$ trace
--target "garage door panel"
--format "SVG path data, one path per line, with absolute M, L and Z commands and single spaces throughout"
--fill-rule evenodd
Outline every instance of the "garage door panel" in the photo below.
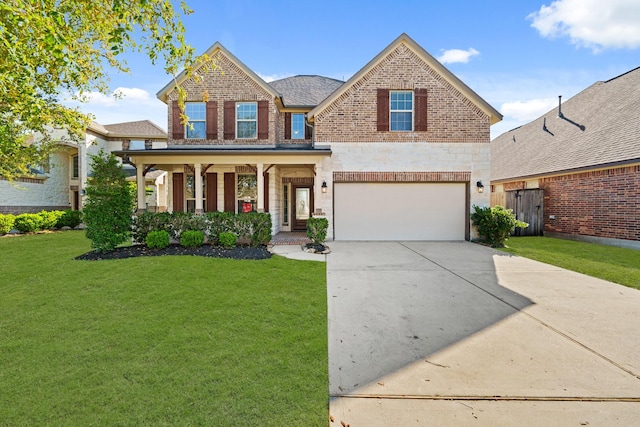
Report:
M 340 240 L 465 240 L 465 184 L 459 183 L 336 183 L 334 190 L 334 209 L 335 239 Z

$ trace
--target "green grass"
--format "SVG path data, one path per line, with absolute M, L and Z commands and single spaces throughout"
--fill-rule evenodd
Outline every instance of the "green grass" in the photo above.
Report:
M 72 258 L 90 250 L 90 243 L 80 231 L 0 239 L 0 425 L 125 425 L 314 426 L 327 425 L 328 401 L 326 284 L 325 263 L 296 261 L 278 257 L 260 261 L 243 261 L 186 256 L 155 257 L 102 261 L 77 261 Z
M 607 246 L 591 243 L 574 241 L 545 237 L 511 237 L 506 241 L 507 247 L 502 249 L 507 252 L 564 268 L 634 288 L 640 289 L 640 251 L 631 249 Z

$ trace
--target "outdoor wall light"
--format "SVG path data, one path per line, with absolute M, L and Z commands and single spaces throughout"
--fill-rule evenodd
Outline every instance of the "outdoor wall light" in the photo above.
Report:
M 478 193 L 483 193 L 484 189 L 484 186 L 481 181 L 477 181 L 476 186 L 477 184 L 477 189 Z
M 326 181 L 323 181 L 321 188 L 322 193 L 326 193 L 327 191 L 327 187 L 328 189 Z

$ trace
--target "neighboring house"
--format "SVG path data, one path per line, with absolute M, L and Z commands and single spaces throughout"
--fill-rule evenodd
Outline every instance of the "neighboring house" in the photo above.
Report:
M 492 204 L 503 204 L 517 192 L 519 196 L 532 189 L 539 189 L 544 192 L 543 207 L 544 234 L 569 238 L 577 238 L 640 248 L 640 147 L 640 67 L 605 82 L 597 82 L 533 122 L 507 132 L 492 141 L 491 177 L 492 191 Z
M 148 120 L 107 125 L 102 125 L 92 122 L 79 142 L 74 142 L 65 130 L 52 130 L 52 136 L 59 148 L 52 154 L 48 165 L 41 165 L 33 177 L 18 178 L 12 184 L 0 177 L 0 213 L 11 213 L 16 214 L 49 210 L 81 209 L 83 190 L 90 175 L 91 155 L 95 155 L 102 149 L 108 152 L 125 149 L 132 150 L 150 148 L 165 148 L 167 136 L 165 131 Z M 124 166 L 129 168 L 131 174 L 135 174 L 131 166 Z M 163 200 L 160 193 L 157 200 Z M 159 205 L 154 199 L 152 205 Z
M 151 166 L 168 172 L 169 199 L 167 203 L 169 211 L 191 211 L 270 212 L 274 232 L 304 230 L 311 215 L 329 219 L 329 238 L 359 240 L 417 239 L 440 240 L 464 240 L 471 236 L 469 214 L 472 204 L 489 205 L 489 194 L 480 192 L 478 183 L 488 185 L 490 168 L 490 125 L 501 120 L 501 115 L 408 36 L 402 34 L 346 82 L 319 76 L 297 76 L 267 83 L 220 44 L 216 43 L 206 51 L 218 67 L 202 71 L 202 79 L 187 78 L 184 72 L 158 92 L 158 98 L 168 104 L 169 135 L 167 148 L 138 151 L 126 150 L 116 153 L 137 166 L 137 182 L 143 182 L 142 171 Z M 185 110 L 190 122 L 185 126 L 181 122 L 175 84 L 185 89 L 187 97 Z

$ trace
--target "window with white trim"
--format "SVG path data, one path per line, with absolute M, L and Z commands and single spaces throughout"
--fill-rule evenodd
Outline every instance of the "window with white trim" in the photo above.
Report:
M 187 139 L 206 139 L 206 104 L 203 102 L 187 102 L 185 105 L 185 113 L 188 117 L 188 121 L 185 127 L 185 134 Z
M 413 131 L 413 98 L 414 94 L 413 91 L 390 91 L 390 131 Z
M 236 102 L 236 134 L 238 139 L 253 139 L 257 138 L 257 102 Z
M 305 139 L 305 114 L 295 113 L 291 115 L 291 139 Z

